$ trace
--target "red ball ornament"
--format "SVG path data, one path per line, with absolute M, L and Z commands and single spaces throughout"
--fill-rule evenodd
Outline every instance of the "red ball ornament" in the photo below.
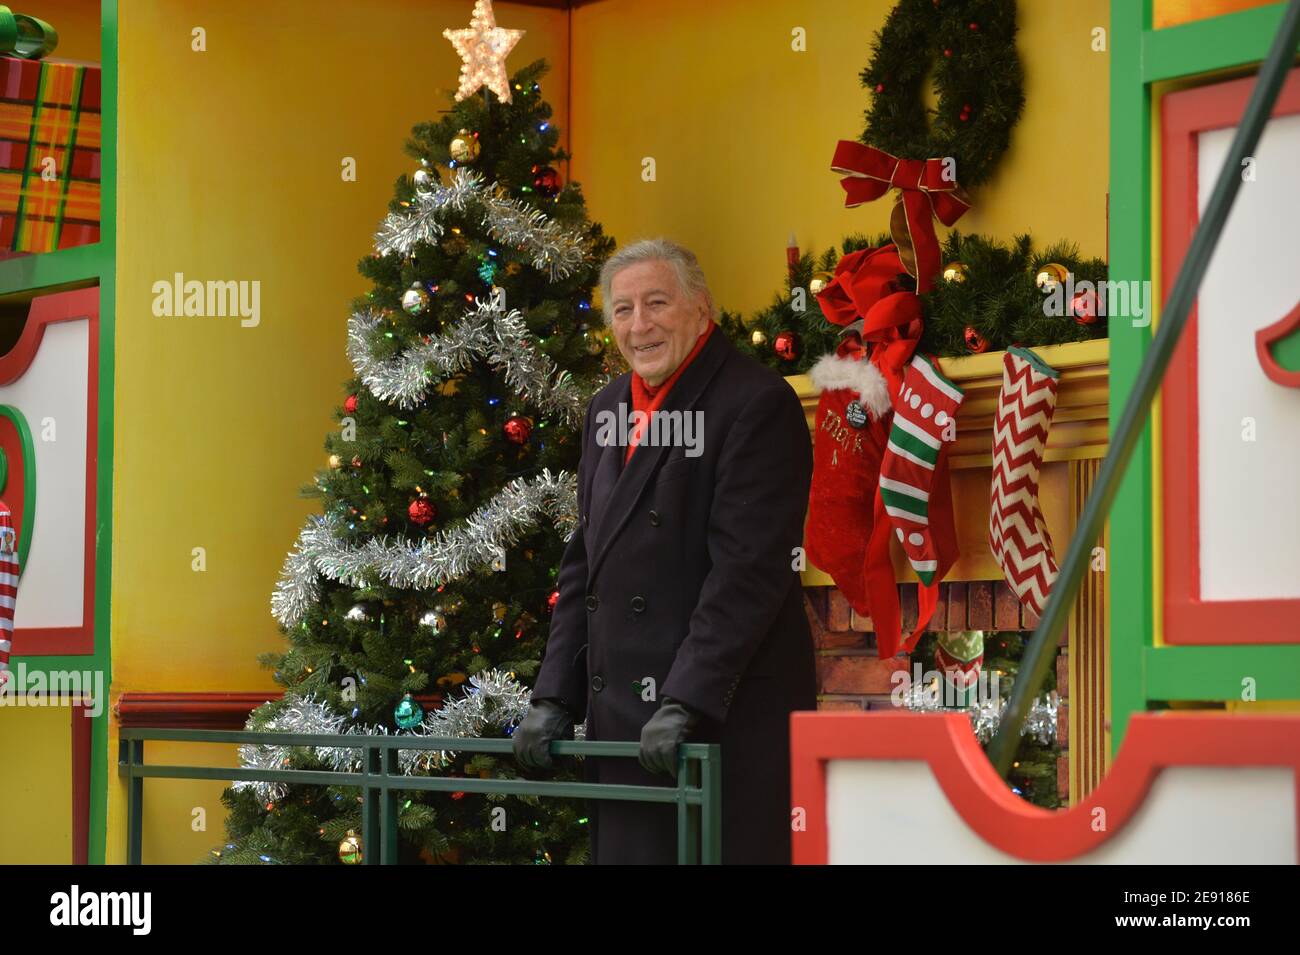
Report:
M 534 190 L 546 197 L 553 197 L 559 192 L 561 187 L 559 173 L 552 167 L 547 166 L 543 167 L 535 165 L 532 170 L 534 174 L 533 186 Z
M 435 506 L 425 498 L 418 498 L 410 503 L 408 510 L 408 516 L 411 522 L 422 527 L 427 525 L 435 518 L 437 511 Z
M 949 58 L 952 56 L 952 50 L 949 48 L 945 48 L 943 52 L 944 57 Z
M 552 591 L 547 600 L 548 613 L 549 612 L 553 613 L 559 597 L 559 591 L 557 589 Z
M 1092 291 L 1076 292 L 1071 301 L 1071 312 L 1079 325 L 1091 325 L 1097 321 L 1099 312 L 1098 305 L 1098 296 Z
M 978 22 L 971 22 L 969 25 L 969 30 L 972 32 L 977 32 L 980 28 Z
M 784 330 L 776 336 L 773 347 L 777 356 L 786 361 L 793 361 L 798 357 L 799 343 L 797 334 L 790 330 Z
M 512 415 L 503 423 L 503 429 L 506 439 L 517 445 L 523 445 L 528 441 L 532 427 L 532 422 L 526 417 L 518 415 Z
M 344 401 L 344 409 L 346 414 L 351 415 L 356 413 L 358 401 L 356 394 L 352 394 Z
M 354 456 L 351 461 L 351 463 L 354 468 L 358 468 L 362 467 L 362 462 L 359 456 Z
M 883 83 L 878 83 L 875 88 L 875 92 L 878 94 L 883 92 L 885 88 Z
M 964 333 L 964 339 L 966 346 L 971 353 L 982 353 L 988 350 L 989 344 L 988 340 L 976 329 L 971 326 L 966 326 Z

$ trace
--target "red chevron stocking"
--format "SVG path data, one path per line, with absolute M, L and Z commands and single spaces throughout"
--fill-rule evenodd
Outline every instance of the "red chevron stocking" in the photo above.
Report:
M 1057 571 L 1050 536 L 1038 502 L 1040 468 L 1057 397 L 1059 374 L 1028 349 L 1012 347 L 1005 353 L 1002 386 L 994 424 L 989 540 L 992 552 L 1012 589 L 1035 614 L 1041 615 Z

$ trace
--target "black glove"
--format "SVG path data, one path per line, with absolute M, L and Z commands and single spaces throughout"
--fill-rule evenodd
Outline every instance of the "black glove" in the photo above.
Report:
M 699 716 L 680 702 L 665 696 L 661 706 L 644 726 L 641 733 L 639 759 L 643 768 L 652 773 L 667 773 L 676 779 L 677 771 L 677 746 L 686 740 L 699 723 Z
M 513 751 L 519 765 L 529 770 L 537 770 L 551 767 L 553 762 L 549 750 L 549 744 L 556 739 L 573 739 L 573 718 L 568 708 L 556 699 L 546 698 L 532 701 L 530 709 L 513 734 Z

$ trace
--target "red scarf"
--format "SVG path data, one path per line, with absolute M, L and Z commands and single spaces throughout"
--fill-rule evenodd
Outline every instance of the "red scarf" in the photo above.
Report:
M 715 326 L 715 322 L 709 321 L 691 351 L 674 372 L 658 386 L 650 386 L 633 370 L 631 377 L 631 388 L 633 412 L 644 412 L 643 427 L 634 428 L 630 434 L 624 464 L 628 462 L 642 435 L 645 426 L 649 424 L 651 415 L 663 405 L 673 385 L 702 349 Z

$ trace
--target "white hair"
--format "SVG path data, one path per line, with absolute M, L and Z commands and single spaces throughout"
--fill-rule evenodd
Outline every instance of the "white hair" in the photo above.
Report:
M 689 298 L 702 294 L 706 301 L 710 321 L 715 319 L 714 302 L 703 271 L 695 254 L 684 246 L 663 237 L 636 241 L 618 250 L 603 265 L 600 276 L 600 284 L 603 317 L 607 325 L 612 317 L 612 282 L 615 275 L 626 267 L 645 261 L 664 261 L 672 266 L 682 292 Z

